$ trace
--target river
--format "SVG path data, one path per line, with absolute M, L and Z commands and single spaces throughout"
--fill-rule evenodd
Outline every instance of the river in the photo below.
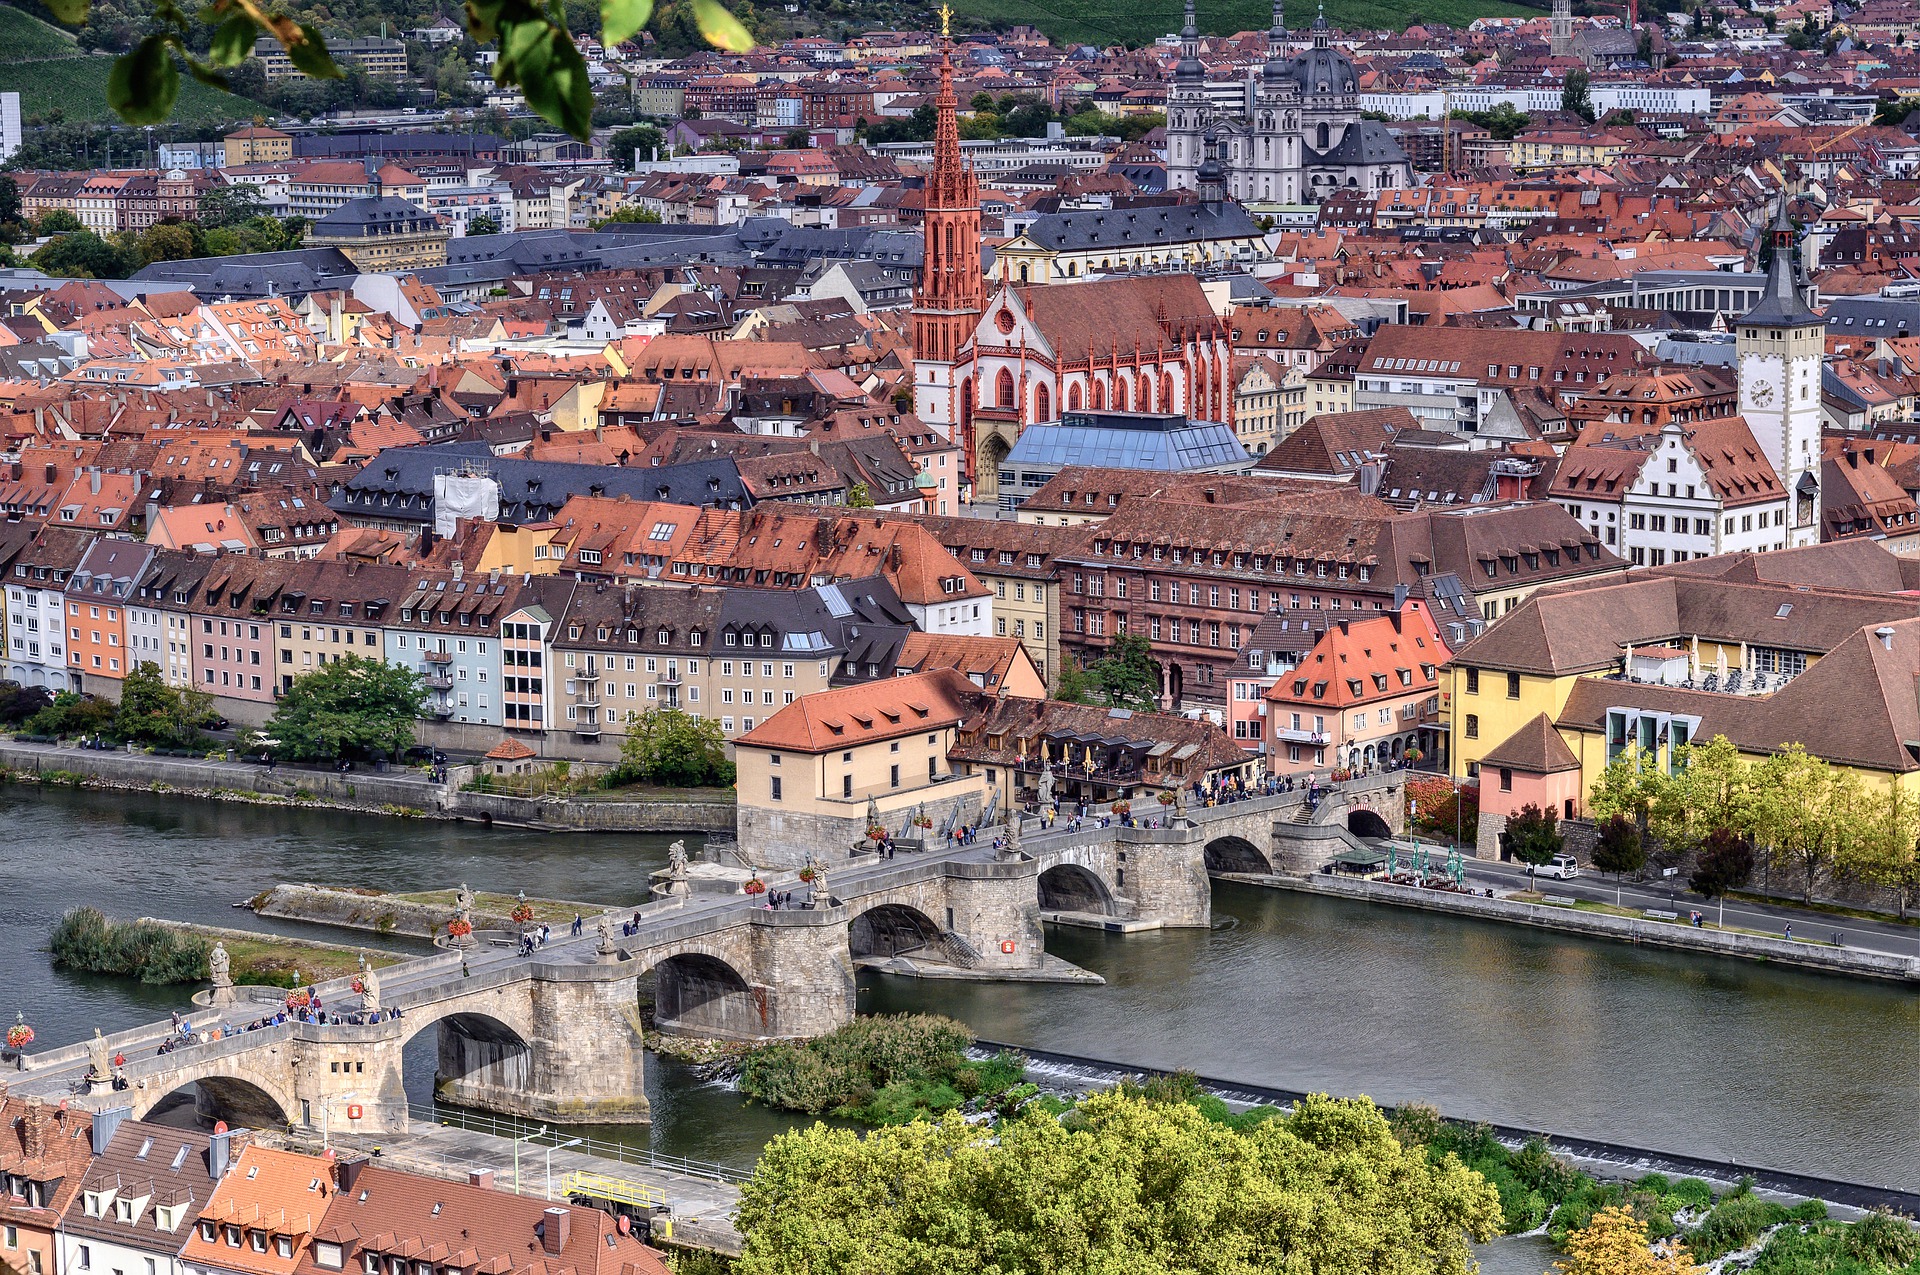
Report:
M 999 1040 L 1282 1087 L 1428 1102 L 1448 1113 L 1920 1189 L 1920 997 L 1898 988 L 1310 896 L 1217 885 L 1214 929 L 1124 936 L 1051 929 L 1049 949 L 1106 977 L 1105 987 L 957 983 L 862 976 L 861 1010 L 940 1010 Z M 427 890 L 466 881 L 478 889 L 637 904 L 672 837 L 547 834 L 133 795 L 0 787 L 0 971 L 0 1018 L 22 1010 L 46 1047 L 154 1019 L 179 1000 L 177 992 L 51 970 L 43 946 L 64 909 L 89 903 L 116 917 L 148 915 L 291 933 L 302 930 L 230 906 L 283 880 Z M 744 1165 L 786 1121 L 661 1064 L 652 1068 L 653 1145 L 672 1154 Z M 408 1055 L 408 1090 L 425 1098 L 433 1049 L 425 1036 Z M 408 946 L 367 935 L 369 946 Z

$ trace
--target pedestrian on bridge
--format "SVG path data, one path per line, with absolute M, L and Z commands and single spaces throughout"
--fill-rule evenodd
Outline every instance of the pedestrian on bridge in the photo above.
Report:
M 571 926 L 571 937 L 580 937 L 583 933 L 583 919 L 581 915 L 576 913 Z

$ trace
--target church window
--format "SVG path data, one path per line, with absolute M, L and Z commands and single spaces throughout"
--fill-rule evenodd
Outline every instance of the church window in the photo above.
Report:
M 1123 412 L 1129 410 L 1128 395 L 1128 383 L 1124 377 L 1117 377 L 1114 386 L 1114 410 Z
M 1038 421 L 1046 421 L 1053 418 L 1050 390 L 1044 384 L 1037 387 L 1036 394 L 1036 406 L 1034 419 Z
M 1081 387 L 1077 383 L 1069 386 L 1067 400 L 1067 407 L 1069 411 L 1076 411 L 1081 410 L 1083 403 Z
M 1010 408 L 1016 406 L 1014 379 L 1010 370 L 1002 368 L 999 373 L 996 384 L 996 401 L 999 406 Z
M 1320 123 L 1317 130 L 1318 148 L 1323 151 L 1330 146 L 1330 132 L 1329 125 L 1325 123 Z M 1324 92 L 1324 83 L 1321 88 Z

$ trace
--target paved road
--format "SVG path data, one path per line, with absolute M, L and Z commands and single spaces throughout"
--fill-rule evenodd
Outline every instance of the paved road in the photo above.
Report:
M 1837 930 L 1847 946 L 1911 957 L 1920 954 L 1920 926 L 1832 915 L 1782 904 L 1729 900 L 1725 905 L 1725 925 L 1781 936 L 1790 923 L 1795 940 L 1826 943 Z M 1665 882 L 1626 883 L 1619 888 L 1619 903 L 1623 908 L 1673 910 L 1683 916 L 1695 908 L 1703 912 L 1710 923 L 1721 920 L 1720 903 L 1686 891 L 1684 876 Z M 1583 875 L 1566 881 L 1539 876 L 1535 886 L 1543 892 L 1613 904 L 1617 900 L 1614 880 L 1583 867 Z M 1524 889 L 1528 885 L 1524 864 L 1467 859 L 1468 881 L 1500 890 Z

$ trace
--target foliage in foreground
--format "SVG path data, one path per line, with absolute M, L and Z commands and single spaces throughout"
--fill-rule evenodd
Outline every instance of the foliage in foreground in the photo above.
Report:
M 829 1034 L 803 1042 L 780 1042 L 752 1051 L 742 1059 L 738 1085 L 746 1095 L 767 1105 L 814 1115 L 834 1114 L 878 1125 L 895 1125 L 953 1110 L 974 1098 L 999 1096 L 1021 1083 L 1025 1063 L 1013 1054 L 979 1062 L 964 1055 L 973 1038 L 963 1025 L 935 1014 L 859 1018 Z
M 115 922 L 93 907 L 78 907 L 67 912 L 54 930 L 50 946 L 54 965 L 85 972 L 133 976 L 148 984 L 195 983 L 209 977 L 208 961 L 211 945 L 208 940 L 147 921 Z
M 1558 1275 L 1694 1275 L 1697 1269 L 1683 1247 L 1659 1256 L 1650 1249 L 1647 1224 L 1630 1209 L 1622 1206 L 1610 1206 L 1596 1214 L 1587 1226 L 1569 1237 L 1567 1261 L 1555 1264 Z
M 413 743 L 416 719 L 424 712 L 427 693 L 418 673 L 405 667 L 349 654 L 295 678 L 280 700 L 266 731 L 279 740 L 279 756 L 289 760 L 330 760 L 344 756 L 384 754 L 400 758 Z
M 744 1189 L 737 1219 L 747 1240 L 738 1269 L 745 1275 L 798 1275 L 837 1270 L 879 1275 L 911 1272 L 1192 1271 L 1314 1270 L 1319 1275 L 1461 1275 L 1473 1268 L 1468 1238 L 1487 1240 L 1497 1231 L 1500 1206 L 1492 1189 L 1456 1161 L 1431 1162 L 1419 1149 L 1403 1149 L 1371 1101 L 1311 1097 L 1292 1113 L 1239 1131 L 1210 1120 L 1191 1105 L 1114 1091 L 1087 1097 L 1062 1120 L 1035 1109 L 984 1131 L 956 1115 L 860 1134 L 819 1124 L 775 1139 Z

